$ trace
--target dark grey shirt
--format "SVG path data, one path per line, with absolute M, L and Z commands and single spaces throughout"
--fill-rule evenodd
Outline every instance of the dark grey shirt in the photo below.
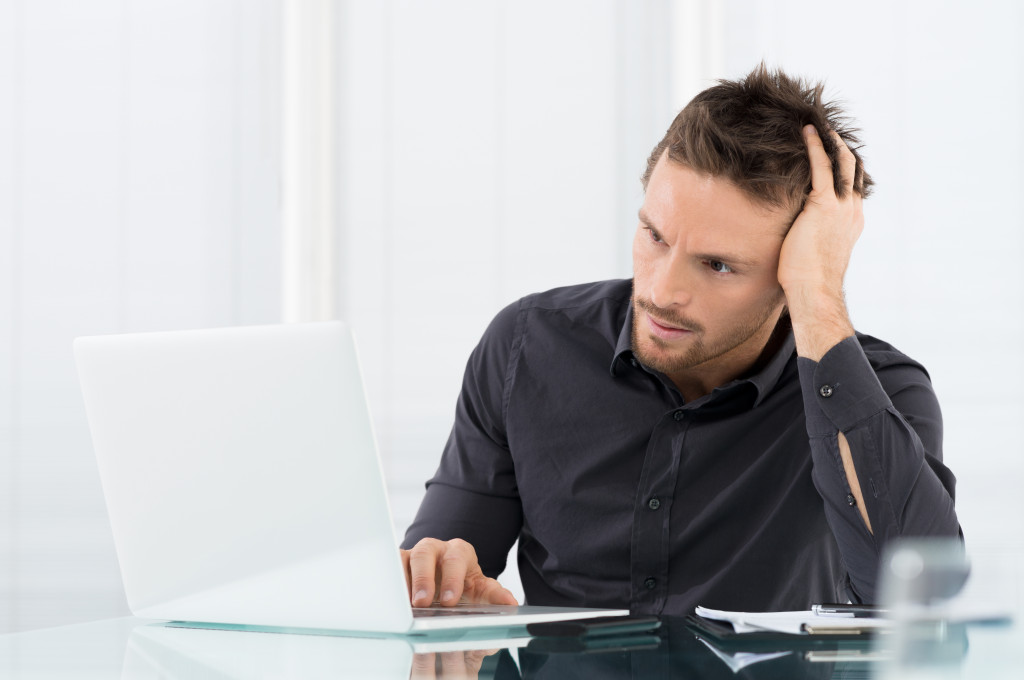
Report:
M 737 379 L 688 404 L 668 378 L 637 363 L 630 350 L 631 280 L 619 280 L 562 288 L 524 298 L 499 312 L 469 359 L 451 436 L 403 547 L 409 548 L 423 537 L 466 539 L 476 548 L 483 571 L 492 577 L 503 571 L 508 550 L 518 537 L 520 577 L 529 604 L 627 607 L 647 613 L 690 613 L 695 605 L 738 610 L 807 609 L 813 601 L 873 601 L 880 548 L 888 539 L 905 535 L 959 535 L 953 500 L 954 476 L 941 462 L 942 423 L 938 404 L 924 368 L 883 341 L 859 334 L 836 345 L 819 362 L 797 357 L 791 333 L 778 353 L 755 374 Z M 842 467 L 836 436 L 841 430 L 849 441 L 874 533 L 865 528 Z

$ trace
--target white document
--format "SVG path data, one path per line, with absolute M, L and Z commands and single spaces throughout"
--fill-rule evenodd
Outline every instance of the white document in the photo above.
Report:
M 805 634 L 804 625 L 834 628 L 849 628 L 850 630 L 883 629 L 891 626 L 891 621 L 878 618 L 856 618 L 851 614 L 831 614 L 827 615 L 817 614 L 811 611 L 754 612 L 741 612 L 716 610 L 698 606 L 695 611 L 701 617 L 731 623 L 737 633 L 769 631 L 792 634 Z

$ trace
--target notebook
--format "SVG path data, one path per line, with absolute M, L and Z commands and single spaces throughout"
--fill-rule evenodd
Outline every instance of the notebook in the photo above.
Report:
M 342 321 L 77 338 L 73 348 L 129 609 L 137 616 L 197 623 L 400 633 L 485 626 L 520 626 L 529 622 L 628 614 L 627 610 L 463 605 L 443 615 L 413 617 L 352 333 Z

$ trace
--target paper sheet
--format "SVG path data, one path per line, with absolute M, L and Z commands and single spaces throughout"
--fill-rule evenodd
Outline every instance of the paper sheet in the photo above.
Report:
M 731 623 L 737 633 L 769 631 L 793 634 L 804 634 L 803 625 L 826 626 L 830 628 L 848 628 L 852 630 L 862 630 L 868 628 L 886 628 L 892 623 L 884 619 L 866 618 L 856 618 L 851 614 L 821 615 L 808 611 L 754 612 L 737 612 L 711 609 L 698 606 L 695 612 L 702 617 Z

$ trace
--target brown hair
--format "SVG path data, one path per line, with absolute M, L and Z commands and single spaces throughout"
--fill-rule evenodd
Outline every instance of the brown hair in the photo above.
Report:
M 666 150 L 670 159 L 710 175 L 726 177 L 755 200 L 777 207 L 791 206 L 798 212 L 811 188 L 810 166 L 801 128 L 812 123 L 817 130 L 832 164 L 835 190 L 841 198 L 844 192 L 840 179 L 838 147 L 827 131 L 836 130 L 857 159 L 853 190 L 866 197 L 870 194 L 873 181 L 863 168 L 856 129 L 849 127 L 849 120 L 836 103 L 822 101 L 823 83 L 808 83 L 787 75 L 780 70 L 770 71 L 763 62 L 744 78 L 736 81 L 724 80 L 698 94 L 677 116 L 650 156 L 642 180 L 645 190 L 656 164 Z

